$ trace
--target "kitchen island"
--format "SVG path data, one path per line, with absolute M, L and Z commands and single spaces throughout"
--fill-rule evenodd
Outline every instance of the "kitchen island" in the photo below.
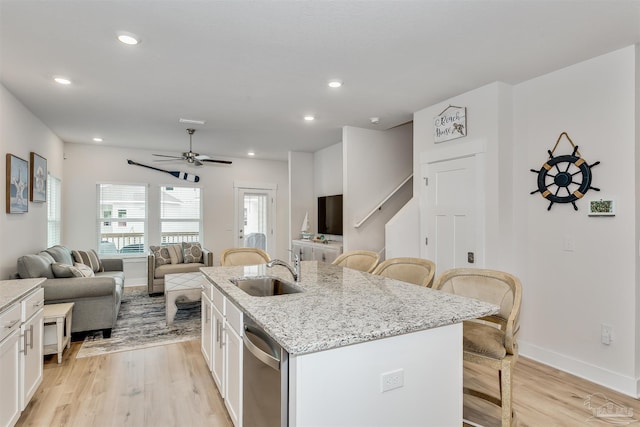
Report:
M 242 277 L 275 276 L 292 283 L 291 274 L 283 267 L 268 268 L 264 265 L 241 267 L 206 267 L 201 270 L 217 290 L 246 316 L 259 326 L 288 353 L 288 426 L 353 425 L 460 426 L 462 421 L 462 321 L 497 312 L 497 306 L 390 279 L 315 261 L 301 262 L 300 293 L 266 297 L 249 296 L 229 280 Z

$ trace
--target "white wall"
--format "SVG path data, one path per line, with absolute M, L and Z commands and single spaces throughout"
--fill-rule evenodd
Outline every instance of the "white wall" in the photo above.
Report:
M 518 257 L 517 273 L 523 281 L 524 291 L 520 340 L 522 353 L 629 394 L 637 394 L 638 368 L 638 300 L 637 259 L 638 191 L 637 169 L 638 143 L 637 127 L 636 48 L 631 46 L 519 84 L 514 91 L 515 120 L 514 183 L 514 215 L 518 231 L 516 246 Z M 570 205 L 556 204 L 547 212 L 548 202 L 539 195 L 529 195 L 536 187 L 536 176 L 529 169 L 539 169 L 548 158 L 547 154 L 563 131 L 567 132 L 588 164 L 601 161 L 593 170 L 593 186 L 601 188 L 600 192 L 590 191 L 578 203 L 577 213 Z M 588 199 L 613 198 L 616 204 L 616 217 L 587 217 Z M 600 344 L 601 323 L 613 326 L 613 340 L 611 345 Z M 571 145 L 563 138 L 555 154 L 570 154 Z M 565 251 L 562 244 L 566 238 L 575 242 L 575 250 Z
M 640 396 L 640 298 L 640 204 L 640 185 L 637 184 L 640 182 L 640 150 L 637 148 L 640 147 L 640 119 L 637 118 L 640 113 L 640 44 L 636 44 L 635 49 L 635 118 L 636 116 L 635 125 L 635 177 L 634 182 L 636 183 L 635 190 L 635 216 L 636 220 L 635 225 L 635 242 L 639 242 L 638 243 L 635 261 L 636 269 L 635 277 L 636 285 L 635 289 L 636 297 L 635 309 L 636 315 L 635 323 L 636 327 L 636 332 L 635 336 L 636 346 L 635 353 L 636 355 L 635 376 L 637 380 L 636 396 Z
M 153 158 L 150 151 L 108 147 L 96 145 L 66 143 L 64 147 L 65 157 L 64 163 L 65 177 L 63 184 L 63 205 L 65 212 L 64 219 L 66 225 L 63 242 L 73 248 L 96 248 L 96 182 L 147 183 L 156 187 L 163 185 L 190 185 L 187 181 L 178 180 L 170 175 L 136 166 L 129 165 L 126 160 L 130 159 L 144 164 L 153 165 Z M 236 245 L 233 232 L 234 220 L 234 181 L 277 184 L 277 207 L 276 228 L 277 248 L 274 257 L 287 259 L 289 244 L 289 195 L 287 162 L 235 158 L 232 165 L 207 165 L 197 168 L 175 163 L 171 168 L 197 174 L 201 179 L 197 185 L 203 188 L 204 213 L 204 231 L 203 246 L 213 251 L 215 264 L 219 264 L 219 257 L 222 250 Z M 161 168 L 169 169 L 166 162 Z
M 63 178 L 62 163 L 63 144 L 53 133 L 0 83 L 0 150 L 2 154 L 3 171 L 5 170 L 5 157 L 8 152 L 29 162 L 31 150 L 47 159 L 47 166 L 50 173 L 59 178 Z M 0 217 L 0 279 L 7 279 L 17 271 L 16 262 L 19 257 L 25 254 L 38 252 L 47 248 L 47 203 L 29 203 L 28 212 L 24 214 L 7 214 L 5 207 L 6 186 L 3 172 L 2 209 Z
M 384 224 L 413 196 L 411 185 L 406 185 L 376 213 L 358 229 L 353 226 L 360 221 L 411 174 L 413 124 L 408 124 L 385 131 L 370 130 L 347 126 L 343 128 L 343 157 L 344 251 L 355 250 L 369 250 L 380 252 L 385 248 L 384 233 Z
M 420 214 L 419 197 L 413 197 L 406 205 L 402 207 L 398 213 L 385 224 L 385 259 L 404 257 L 420 258 L 420 244 L 421 244 L 419 232 Z M 411 181 L 404 185 L 411 186 Z
M 317 198 L 320 196 L 327 196 L 343 194 L 343 144 L 340 142 L 315 152 L 314 155 L 314 197 L 312 210 L 313 214 L 310 211 L 311 228 L 311 232 L 317 233 Z M 342 236 L 327 236 L 327 238 L 338 240 L 342 240 Z
M 315 209 L 313 204 L 317 202 L 313 191 L 314 185 L 314 154 L 301 152 L 289 152 L 289 187 L 290 191 L 289 200 L 290 227 L 289 240 L 300 238 L 301 228 L 305 215 L 308 214 L 309 226 L 309 232 L 314 233 L 316 230 Z
M 484 211 L 477 212 L 484 236 L 476 244 L 476 266 L 512 271 L 514 264 L 513 256 L 512 185 L 513 166 L 510 154 L 512 150 L 511 87 L 503 83 L 493 83 L 444 101 L 414 113 L 414 178 L 413 182 L 415 195 L 423 198 L 424 178 L 420 165 L 440 156 L 443 151 L 466 150 L 468 146 L 483 145 L 485 150 L 483 154 L 484 168 L 481 172 L 485 183 L 483 204 Z M 464 137 L 436 144 L 433 137 L 433 119 L 450 105 L 466 107 L 468 135 Z M 428 236 L 424 222 L 420 232 L 420 244 L 424 245 L 426 236 L 432 239 L 436 236 Z M 436 257 L 430 252 L 434 245 L 422 248 L 431 260 Z
M 519 341 L 522 354 L 633 396 L 638 396 L 640 374 L 638 252 L 639 205 L 638 160 L 638 90 L 637 47 L 632 46 L 528 81 L 512 87 L 502 83 L 488 85 L 417 112 L 414 116 L 414 172 L 419 173 L 420 160 L 433 155 L 439 148 L 432 143 L 432 119 L 449 104 L 467 107 L 468 136 L 442 144 L 452 145 L 478 141 L 485 144 L 485 267 L 506 270 L 518 276 L 524 285 Z M 538 194 L 529 194 L 537 188 L 536 176 L 530 169 L 539 170 L 562 131 L 567 131 L 589 164 L 601 161 L 593 170 L 593 185 L 603 191 L 589 191 L 576 212 L 570 204 L 556 204 L 547 212 L 548 202 Z M 613 198 L 616 203 L 616 217 L 587 217 L 588 199 Z M 614 327 L 612 345 L 600 344 L 601 323 Z M 556 154 L 570 154 L 571 146 L 563 139 Z M 567 239 L 576 243 L 573 251 L 562 250 Z M 421 184 L 421 177 L 414 180 L 414 186 Z

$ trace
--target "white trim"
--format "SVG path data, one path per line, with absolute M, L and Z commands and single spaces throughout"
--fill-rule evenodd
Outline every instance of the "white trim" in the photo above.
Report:
M 600 367 L 553 351 L 521 340 L 518 341 L 519 353 L 523 356 L 544 364 L 558 369 L 632 397 L 636 399 L 640 398 L 640 380 L 615 372 Z
M 420 164 L 428 164 L 465 157 L 468 157 L 477 154 L 486 152 L 486 140 L 481 139 L 453 145 L 440 146 L 420 153 Z
M 277 190 L 278 185 L 274 183 L 268 183 L 248 181 L 234 181 L 234 188 L 254 189 L 265 190 Z

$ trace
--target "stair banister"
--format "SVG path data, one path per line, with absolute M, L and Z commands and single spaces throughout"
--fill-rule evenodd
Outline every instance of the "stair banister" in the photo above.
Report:
M 400 184 L 386 197 L 370 212 L 360 221 L 353 226 L 356 228 L 358 228 L 364 224 L 376 211 L 380 210 L 383 205 L 410 180 L 413 178 L 413 173 L 412 173 Z

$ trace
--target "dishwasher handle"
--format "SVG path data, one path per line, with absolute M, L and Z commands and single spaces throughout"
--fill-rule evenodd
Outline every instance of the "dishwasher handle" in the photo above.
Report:
M 248 335 L 251 334 L 256 336 L 260 338 L 260 331 L 256 331 L 249 328 L 245 326 L 245 334 L 243 334 L 243 341 L 246 349 L 259 360 L 263 363 L 275 370 L 280 372 L 280 360 L 265 352 L 256 346 L 251 340 Z

